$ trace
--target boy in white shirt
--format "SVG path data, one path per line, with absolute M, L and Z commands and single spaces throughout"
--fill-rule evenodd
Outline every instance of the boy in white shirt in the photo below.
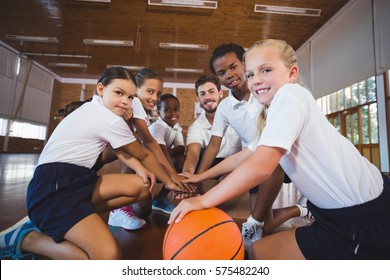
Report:
M 182 127 L 179 123 L 180 113 L 180 104 L 177 97 L 171 94 L 165 94 L 161 96 L 160 102 L 157 105 L 157 112 L 159 117 L 156 122 L 155 122 L 149 126 L 149 130 L 152 135 L 160 146 L 167 159 L 168 159 L 178 172 L 181 171 L 183 163 L 185 147 L 182 131 Z

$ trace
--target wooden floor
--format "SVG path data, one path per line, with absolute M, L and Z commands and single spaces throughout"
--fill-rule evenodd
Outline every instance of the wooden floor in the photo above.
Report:
M 32 177 L 39 155 L 37 154 L 0 154 L 0 204 L 1 208 L 0 223 L 0 232 L 12 226 L 27 215 L 25 200 L 26 196 L 26 189 L 29 182 Z M 149 260 L 162 260 L 162 243 L 167 225 L 168 215 L 158 212 L 153 212 L 147 220 L 147 227 L 137 231 L 128 231 L 121 228 L 111 228 L 114 235 L 123 250 L 124 259 Z M 279 207 L 288 206 L 296 202 L 300 195 L 295 189 L 287 184 L 282 190 L 274 206 Z M 282 225 L 282 227 L 294 227 L 303 225 L 307 222 L 300 218 L 295 218 Z M 244 220 L 240 217 L 233 217 L 241 230 L 241 225 Z

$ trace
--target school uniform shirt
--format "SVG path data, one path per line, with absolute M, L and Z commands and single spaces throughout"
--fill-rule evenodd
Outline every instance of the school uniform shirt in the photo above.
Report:
M 146 112 L 139 98 L 135 97 L 132 102 L 133 118 L 135 118 L 140 119 L 145 121 L 148 127 L 151 125 L 149 124 L 151 124 Z
M 94 165 L 98 157 L 108 143 L 115 149 L 135 141 L 136 139 L 126 123 L 122 117 L 115 114 L 105 106 L 101 97 L 94 94 L 92 101 L 85 103 L 61 121 L 50 137 L 39 158 L 38 165 L 54 162 L 62 162 L 69 163 L 90 168 Z
M 258 116 L 262 109 L 262 107 L 257 100 L 251 94 L 248 101 L 242 100 L 240 101 L 236 99 L 230 90 L 228 97 L 224 98 L 218 106 L 215 116 L 212 129 L 211 134 L 216 136 L 223 137 L 229 125 L 235 130 L 240 137 L 241 141 L 242 147 L 246 147 L 255 139 L 257 130 L 256 125 Z
M 179 146 L 184 146 L 184 140 L 182 132 L 182 128 L 180 124 L 178 123 L 174 125 L 174 127 L 169 126 L 164 120 L 159 117 L 156 122 L 155 122 L 148 127 L 150 132 L 153 137 L 157 142 L 160 145 L 165 145 L 168 149 Z
M 383 181 L 380 171 L 364 157 L 360 154 L 354 145 L 337 131 L 327 119 L 308 90 L 297 84 L 286 84 L 278 90 L 268 110 L 267 123 L 258 142 L 248 146 L 253 150 L 259 145 L 284 148 L 286 152 L 279 162 L 283 169 L 298 189 L 316 206 L 325 209 L 346 207 L 363 203 L 378 197 L 383 189 Z
M 209 143 L 211 138 L 211 134 L 212 126 L 208 120 L 204 111 L 203 110 L 198 119 L 196 119 L 188 129 L 187 138 L 187 145 L 194 143 L 199 143 L 202 148 L 206 148 Z M 239 136 L 231 126 L 228 126 L 222 140 L 220 149 L 216 157 L 219 158 L 225 158 L 241 150 L 241 141 Z

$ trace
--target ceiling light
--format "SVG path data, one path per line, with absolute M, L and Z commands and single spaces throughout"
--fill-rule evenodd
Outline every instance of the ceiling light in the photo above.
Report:
M 56 57 L 73 58 L 87 58 L 89 59 L 93 57 L 90 55 L 86 55 L 68 54 L 50 53 L 37 53 L 23 52 L 22 55 L 31 56 L 39 56 L 52 57 Z
M 120 65 L 109 65 L 105 66 L 108 68 L 115 67 L 121 67 L 125 68 L 129 70 L 139 70 L 143 68 L 145 68 L 145 66 L 136 66 Z
M 92 45 L 111 46 L 129 47 L 133 47 L 134 46 L 133 41 L 117 40 L 112 40 L 94 39 L 84 39 L 83 42 L 87 45 Z
M 112 1 L 110 0 L 77 0 L 75 1 L 84 2 L 98 2 L 101 3 L 99 2 L 104 3 L 109 3 Z
M 87 68 L 87 64 L 77 63 L 67 63 L 53 62 L 49 62 L 48 64 L 49 66 L 58 67 L 62 67 L 79 68 Z
M 253 7 L 255 12 L 263 13 L 284 14 L 290 15 L 307 16 L 314 16 L 319 17 L 321 12 L 321 9 L 300 8 L 296 7 L 281 6 L 277 6 L 263 5 L 257 4 Z
M 186 68 L 178 68 L 170 67 L 166 67 L 165 70 L 167 72 L 171 72 L 188 73 L 200 73 L 200 74 L 204 72 L 204 70 L 202 69 Z
M 159 47 L 165 49 L 178 49 L 197 50 L 205 50 L 207 51 L 209 47 L 208 45 L 194 44 L 173 43 L 172 43 L 159 43 Z
M 218 2 L 216 1 L 195 0 L 194 0 L 148 0 L 148 5 L 166 6 L 181 7 L 199 8 L 210 9 L 217 9 L 218 5 Z
M 55 37 L 49 37 L 35 36 L 17 35 L 5 35 L 5 38 L 9 40 L 20 41 L 36 42 L 41 43 L 57 43 L 59 42 L 57 38 Z

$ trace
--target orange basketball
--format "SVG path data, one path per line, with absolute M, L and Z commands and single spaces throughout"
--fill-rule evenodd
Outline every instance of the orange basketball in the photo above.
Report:
M 167 228 L 164 239 L 163 246 L 163 260 L 169 260 L 240 260 L 244 259 L 244 245 L 240 230 L 232 218 L 225 212 L 217 208 L 204 209 L 206 210 L 193 211 L 189 213 L 178 223 L 173 223 Z

